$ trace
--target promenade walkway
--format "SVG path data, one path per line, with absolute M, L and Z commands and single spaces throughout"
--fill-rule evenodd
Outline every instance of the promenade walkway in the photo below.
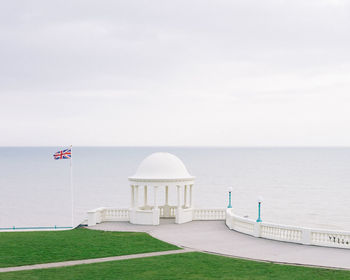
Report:
M 233 231 L 228 229 L 223 221 L 195 221 L 184 224 L 174 224 L 172 219 L 162 219 L 160 226 L 151 226 L 133 225 L 127 222 L 106 222 L 88 228 L 109 231 L 131 231 L 146 232 L 158 239 L 183 247 L 195 250 L 212 253 L 241 258 L 272 262 L 324 267 L 346 269 L 350 269 L 350 249 L 329 248 L 325 247 L 309 246 L 257 238 Z

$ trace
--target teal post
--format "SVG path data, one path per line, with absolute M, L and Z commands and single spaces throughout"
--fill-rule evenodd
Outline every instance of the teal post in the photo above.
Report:
M 262 222 L 261 217 L 261 203 L 259 200 L 258 205 L 258 220 L 257 218 L 256 222 Z
M 231 192 L 232 192 L 230 188 L 228 192 L 229 192 L 229 204 L 227 208 L 232 208 L 231 201 Z

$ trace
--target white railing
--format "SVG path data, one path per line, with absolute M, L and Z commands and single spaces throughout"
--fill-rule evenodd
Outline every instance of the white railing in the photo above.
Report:
M 163 218 L 175 218 L 176 214 L 176 208 L 178 207 L 174 206 L 164 205 L 159 207 L 160 211 L 160 217 Z
M 117 209 L 105 208 L 103 212 L 103 221 L 129 221 L 129 209 Z
M 281 241 L 310 245 L 345 248 L 350 248 L 350 232 L 328 230 L 314 229 L 293 226 L 259 222 L 247 218 L 239 217 L 233 213 L 232 209 L 226 209 L 226 224 L 229 228 L 252 236 Z
M 260 237 L 282 241 L 286 241 L 290 242 L 301 243 L 302 241 L 302 231 L 301 229 L 297 227 L 278 225 L 273 224 L 261 223 L 260 226 Z
M 88 226 L 97 225 L 95 224 L 99 223 L 107 221 L 129 221 L 129 209 L 118 209 L 102 207 L 98 208 L 88 211 Z
M 338 231 L 332 231 L 312 229 L 310 231 L 310 243 L 314 245 L 333 247 L 346 248 L 350 248 L 350 232 Z
M 111 221 L 130 221 L 129 213 L 129 209 L 118 209 L 102 207 L 88 211 L 88 226 L 95 225 L 102 222 Z M 225 216 L 226 214 L 225 209 L 200 209 L 184 208 L 182 212 L 186 214 L 186 220 L 225 220 Z M 166 205 L 159 207 L 159 214 L 161 218 L 175 218 L 177 214 L 177 206 L 172 206 Z M 152 209 L 148 210 L 151 211 Z
M 193 220 L 225 220 L 225 209 L 193 209 Z

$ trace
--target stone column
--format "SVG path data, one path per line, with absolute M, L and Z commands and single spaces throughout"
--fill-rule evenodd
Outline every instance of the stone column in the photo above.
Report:
M 157 191 L 158 187 L 156 186 L 154 186 L 154 209 L 158 209 L 157 195 Z
M 185 185 L 184 188 L 184 208 L 186 208 L 187 204 L 187 185 Z
M 158 186 L 154 186 L 153 188 L 154 192 L 154 206 L 152 211 L 152 215 L 153 225 L 159 225 L 160 215 L 160 208 L 159 210 L 158 205 L 157 196 Z
M 129 186 L 131 187 L 131 208 L 134 208 L 135 205 L 134 200 L 134 185 Z
M 148 196 L 147 189 L 147 185 L 145 185 L 144 188 L 144 206 L 147 206 L 147 194 Z
M 136 190 L 135 197 L 135 206 L 134 204 L 135 208 L 138 208 L 138 203 L 139 205 L 138 201 L 139 195 L 138 189 L 139 191 L 139 187 L 140 186 L 136 185 L 134 186 Z
M 166 186 L 165 191 L 165 205 L 168 205 L 168 194 L 169 188 L 170 187 Z
M 181 207 L 181 186 L 178 185 L 177 188 L 177 208 L 180 209 Z

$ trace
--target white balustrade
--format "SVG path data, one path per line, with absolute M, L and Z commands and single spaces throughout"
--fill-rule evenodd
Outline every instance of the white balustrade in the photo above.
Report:
M 225 220 L 225 209 L 193 209 L 193 220 Z
M 88 211 L 88 226 L 96 225 L 96 224 L 107 221 L 129 221 L 129 209 L 117 209 L 101 207 L 93 210 Z
M 103 212 L 103 221 L 129 221 L 129 209 L 117 209 L 105 208 Z
M 257 237 L 260 237 L 268 239 L 297 243 L 301 244 L 345 248 L 350 248 L 350 232 L 304 228 L 300 227 L 259 222 L 247 218 L 239 217 L 233 213 L 232 209 L 226 209 L 226 225 L 231 229 Z
M 183 209 L 183 212 L 189 211 L 192 212 L 193 220 L 225 220 L 226 217 L 226 224 L 230 229 L 250 235 L 274 240 L 290 242 L 302 244 L 343 248 L 350 248 L 350 232 L 329 230 L 313 229 L 286 225 L 282 225 L 262 222 L 257 222 L 251 219 L 245 218 L 235 215 L 231 209 Z M 88 226 L 107 221 L 130 221 L 129 209 L 118 209 L 101 207 L 88 212 Z M 175 218 L 177 206 L 170 206 L 167 205 L 159 207 L 160 217 L 167 218 Z
M 350 248 L 350 232 L 338 231 L 332 231 L 320 230 L 312 229 L 310 230 L 311 238 L 311 244 L 315 245 L 331 247 L 348 248 Z
M 160 212 L 160 217 L 163 218 L 175 218 L 176 210 L 177 206 L 173 206 L 165 205 L 163 206 L 159 206 Z
M 292 242 L 301 243 L 302 239 L 302 231 L 300 228 L 289 226 L 277 225 L 273 224 L 261 223 L 260 226 L 260 237 L 277 240 L 283 241 L 287 241 Z
M 171 207 L 170 210 L 170 217 L 175 217 L 176 213 L 176 207 Z
M 88 225 L 90 226 L 95 225 L 102 222 L 109 221 L 130 221 L 129 213 L 129 209 L 118 209 L 102 207 L 88 211 Z M 200 209 L 184 208 L 183 211 L 191 212 L 191 218 L 193 214 L 193 220 L 225 220 L 225 209 Z M 166 205 L 159 207 L 160 215 L 161 218 L 175 218 L 176 214 L 177 206 L 172 206 Z

